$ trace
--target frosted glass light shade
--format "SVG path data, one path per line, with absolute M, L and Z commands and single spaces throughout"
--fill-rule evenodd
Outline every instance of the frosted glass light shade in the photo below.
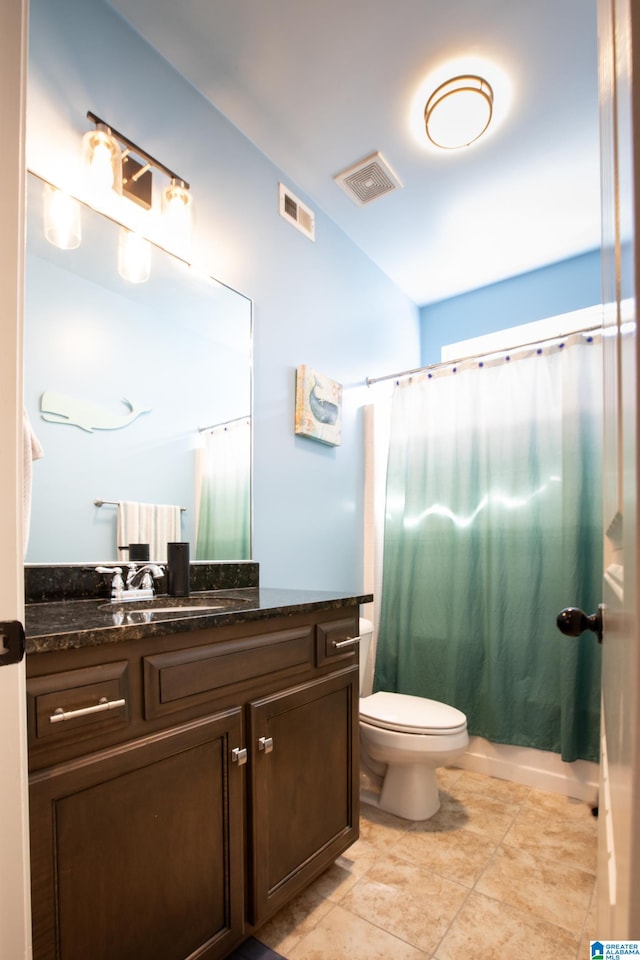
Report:
M 162 193 L 162 211 L 163 229 L 168 241 L 175 247 L 184 248 L 190 244 L 193 220 L 193 201 L 192 196 L 188 189 L 184 187 L 182 183 L 172 179 L 170 183 Z
M 143 283 L 149 279 L 151 266 L 151 246 L 148 240 L 140 235 L 123 229 L 120 234 L 118 252 L 118 272 L 121 277 L 131 283 Z
M 99 197 L 113 190 L 122 193 L 122 152 L 117 140 L 105 129 L 98 127 L 84 134 L 83 139 L 83 151 L 90 188 L 93 195 Z
M 64 250 L 76 249 L 81 244 L 81 211 L 80 204 L 75 199 L 65 192 L 56 188 L 49 184 L 45 184 L 43 194 L 44 231 L 46 239 L 53 245 Z
M 446 149 L 457 149 L 469 145 L 477 140 L 486 130 L 491 122 L 493 107 L 493 91 L 488 82 L 479 77 L 470 75 L 456 77 L 439 86 L 428 99 L 424 112 L 426 133 L 429 138 L 436 146 Z

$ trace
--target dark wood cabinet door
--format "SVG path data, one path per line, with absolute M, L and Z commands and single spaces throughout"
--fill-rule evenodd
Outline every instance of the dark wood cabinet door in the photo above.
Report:
M 242 935 L 244 919 L 244 769 L 232 761 L 232 749 L 242 746 L 242 710 L 235 709 L 44 770 L 30 777 L 34 960 L 218 960 Z
M 252 902 L 251 919 L 254 924 L 262 923 L 333 861 L 358 835 L 358 670 L 357 666 L 249 704 L 250 781 L 250 841 L 252 845 Z

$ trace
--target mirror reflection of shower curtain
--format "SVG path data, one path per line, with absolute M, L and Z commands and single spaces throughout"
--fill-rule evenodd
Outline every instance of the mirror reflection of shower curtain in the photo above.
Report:
M 601 597 L 602 555 L 601 487 L 602 345 L 579 336 L 566 339 L 565 345 L 532 350 L 525 358 L 463 365 L 399 384 L 394 394 L 387 481 L 381 616 L 374 688 L 423 696 L 450 703 L 467 713 L 469 732 L 496 742 L 560 752 L 564 760 L 597 760 L 599 751 L 600 649 L 592 632 L 574 640 L 562 637 L 555 625 L 556 614 L 565 606 L 579 606 L 591 614 Z
M 196 471 L 198 495 L 198 515 L 196 549 L 196 560 L 239 560 L 250 559 L 250 458 L 251 438 L 250 419 L 245 417 L 207 430 L 202 435 L 203 444 L 197 451 L 197 462 Z

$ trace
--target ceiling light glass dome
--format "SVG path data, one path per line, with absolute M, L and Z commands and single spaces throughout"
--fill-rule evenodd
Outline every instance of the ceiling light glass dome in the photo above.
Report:
M 493 109 L 493 91 L 489 83 L 481 77 L 472 75 L 464 75 L 452 78 L 439 86 L 430 96 L 424 110 L 426 133 L 431 142 L 444 149 L 457 149 L 469 145 L 477 140 L 487 129 L 491 121 Z

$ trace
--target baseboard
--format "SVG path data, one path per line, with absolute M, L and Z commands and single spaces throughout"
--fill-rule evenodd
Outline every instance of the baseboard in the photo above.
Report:
M 578 760 L 570 763 L 562 761 L 558 754 L 531 748 L 493 743 L 481 737 L 471 737 L 468 749 L 456 766 L 463 769 L 520 783 L 543 790 L 582 800 L 591 804 L 597 804 L 598 792 L 599 765 L 590 761 Z

